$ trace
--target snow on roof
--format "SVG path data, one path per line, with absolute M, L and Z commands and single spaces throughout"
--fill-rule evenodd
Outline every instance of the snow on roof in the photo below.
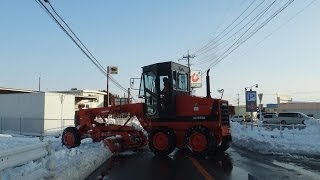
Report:
M 86 90 L 72 89 L 73 90 L 63 91 L 56 91 L 61 93 L 76 94 L 74 95 L 81 97 L 79 96 L 84 96 L 81 94 L 86 93 L 92 93 L 96 94 L 107 95 L 107 93 L 105 92 L 94 90 Z M 75 95 L 78 94 L 80 95 Z
M 4 87 L 0 87 L 0 94 L 4 94 L 19 93 L 30 93 L 35 91 L 32 90 L 20 89 L 12 88 Z

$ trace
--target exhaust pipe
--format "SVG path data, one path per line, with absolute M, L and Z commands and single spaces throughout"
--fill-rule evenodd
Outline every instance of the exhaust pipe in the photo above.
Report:
M 209 98 L 211 98 L 211 94 L 210 96 L 211 93 L 210 90 L 210 80 L 209 73 L 210 69 L 207 70 L 206 81 L 207 95 L 206 97 Z

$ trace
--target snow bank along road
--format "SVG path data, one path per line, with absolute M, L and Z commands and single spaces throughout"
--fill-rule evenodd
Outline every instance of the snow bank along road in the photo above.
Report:
M 30 162 L 22 166 L 6 169 L 1 173 L 0 179 L 4 180 L 19 179 L 59 179 L 63 180 L 68 179 L 84 179 L 88 176 L 98 167 L 112 155 L 111 152 L 100 143 L 93 143 L 91 139 L 84 139 L 79 147 L 73 149 L 69 149 L 62 147 L 60 138 L 50 137 L 45 137 L 44 141 L 51 141 L 52 145 L 52 150 L 51 154 L 38 161 Z M 16 137 L 0 135 L 0 150 L 7 150 L 19 146 L 23 146 L 32 143 L 36 143 L 40 141 L 38 138 L 22 137 Z M 50 165 L 50 168 L 46 167 Z
M 237 122 L 231 123 L 232 134 L 233 140 L 233 144 L 239 147 L 258 152 L 265 154 L 275 154 L 284 155 L 282 154 L 298 155 L 316 157 L 320 157 L 320 125 L 319 121 L 314 119 L 307 122 L 304 128 L 298 128 L 291 129 L 284 127 L 280 130 L 279 128 L 273 128 L 271 129 L 266 126 L 262 127 L 256 126 L 246 126 Z
M 314 162 L 318 160 L 320 152 L 320 127 L 319 122 L 311 122 L 303 129 L 285 129 L 282 131 L 275 129 L 271 130 L 259 127 L 247 128 L 238 123 L 231 123 L 234 145 L 238 148 L 250 150 L 254 156 L 248 156 L 255 161 L 259 161 L 262 159 L 254 159 L 255 156 L 264 157 L 268 157 L 268 155 L 260 156 L 259 153 L 266 154 L 271 154 L 284 155 L 289 158 L 284 162 L 276 161 L 270 162 L 279 166 L 294 169 L 299 169 L 309 168 L 312 178 L 314 174 L 318 175 L 320 167 Z M 30 162 L 21 166 L 4 170 L 0 175 L 1 179 L 62 179 L 84 179 L 111 156 L 111 152 L 100 143 L 93 143 L 91 139 L 84 139 L 79 147 L 72 149 L 67 149 L 61 145 L 61 139 L 48 136 L 43 141 L 52 141 L 52 150 L 51 154 L 38 161 Z M 0 134 L 0 151 L 6 150 L 34 143 L 39 142 L 39 138 L 23 137 L 19 137 Z M 303 164 L 301 168 L 295 165 L 300 161 L 292 157 L 302 157 L 304 156 L 313 157 L 308 161 L 312 164 L 310 166 Z M 227 152 L 238 151 L 233 148 Z M 232 159 L 234 154 L 230 154 Z M 317 167 L 314 172 L 313 167 Z M 51 168 L 47 168 L 48 164 Z

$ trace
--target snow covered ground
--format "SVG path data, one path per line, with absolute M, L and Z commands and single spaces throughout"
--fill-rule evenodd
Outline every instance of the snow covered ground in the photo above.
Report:
M 55 179 L 84 179 L 105 161 L 112 156 L 112 154 L 109 149 L 105 147 L 100 143 L 93 143 L 91 139 L 83 139 L 80 146 L 72 149 L 68 149 L 62 146 L 61 142 L 61 138 L 56 138 L 52 136 L 46 136 L 43 141 L 50 141 L 52 144 L 51 154 L 39 160 L 29 162 L 26 164 L 18 167 L 6 169 L 0 174 L 0 179 L 4 180 L 15 179 L 46 179 L 50 178 Z M 297 129 L 291 129 L 285 128 L 281 131 L 278 129 L 271 129 L 264 127 L 253 126 L 252 128 L 236 122 L 231 122 L 231 127 L 233 139 L 233 143 L 237 146 L 262 153 L 273 154 L 285 154 L 311 156 L 319 156 L 320 152 L 320 123 L 317 121 L 310 121 L 305 128 Z M 0 134 L 0 152 L 6 150 L 31 144 L 40 142 L 39 137 L 33 137 L 17 136 L 4 134 Z M 133 121 L 127 124 L 140 129 L 142 128 L 139 123 L 135 118 Z M 49 164 L 51 168 L 47 168 Z
M 315 156 L 320 156 L 320 123 L 316 120 L 312 120 L 306 124 L 306 127 L 299 129 L 297 128 L 293 129 L 285 128 L 280 132 L 279 128 L 271 129 L 267 127 L 249 126 L 235 122 L 231 122 L 231 128 L 233 140 L 233 144 L 239 147 L 245 148 L 249 150 L 256 151 L 267 154 L 288 154 L 292 155 Z
M 72 149 L 68 149 L 61 144 L 61 137 L 57 138 L 53 136 L 46 136 L 42 141 L 50 141 L 52 145 L 51 154 L 39 160 L 29 162 L 26 164 L 18 167 L 5 169 L 0 175 L 0 180 L 19 179 L 62 179 L 60 180 L 69 179 L 67 180 L 76 179 L 84 179 L 88 176 L 112 155 L 111 151 L 101 143 L 93 143 L 91 139 L 83 139 L 80 146 Z M 2 151 L 9 150 L 16 147 L 20 147 L 41 142 L 38 137 L 31 137 L 16 135 L 0 134 L 0 152 Z M 139 130 L 143 130 L 138 120 L 134 118 L 127 125 L 132 126 Z M 111 119 L 113 123 L 117 120 Z M 50 168 L 47 168 L 49 164 Z
M 27 164 L 18 167 L 6 169 L 2 172 L 0 179 L 4 180 L 11 179 L 46 179 L 50 178 L 55 179 L 84 179 L 90 174 L 106 160 L 113 154 L 100 143 L 93 143 L 91 139 L 83 139 L 81 144 L 78 148 L 68 149 L 61 145 L 61 139 L 53 137 L 45 137 L 43 141 L 51 141 L 52 145 L 52 150 L 51 155 L 49 155 L 40 160 L 28 162 Z M 17 137 L 5 135 L 0 135 L 0 151 L 9 149 L 11 148 L 23 146 L 28 144 L 40 142 L 39 138 L 31 137 Z M 49 170 L 45 167 L 50 166 Z

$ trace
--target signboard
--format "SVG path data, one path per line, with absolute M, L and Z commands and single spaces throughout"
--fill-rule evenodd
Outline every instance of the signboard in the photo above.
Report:
M 191 86 L 189 87 L 194 88 L 200 88 L 202 85 L 201 75 L 201 71 L 197 70 L 191 70 L 190 78 Z
M 109 74 L 118 74 L 118 67 L 116 66 L 108 66 L 108 70 Z
M 263 93 L 259 93 L 261 94 L 258 94 L 260 104 L 262 101 Z
M 257 110 L 257 96 L 256 91 L 246 91 L 246 112 L 256 112 Z

